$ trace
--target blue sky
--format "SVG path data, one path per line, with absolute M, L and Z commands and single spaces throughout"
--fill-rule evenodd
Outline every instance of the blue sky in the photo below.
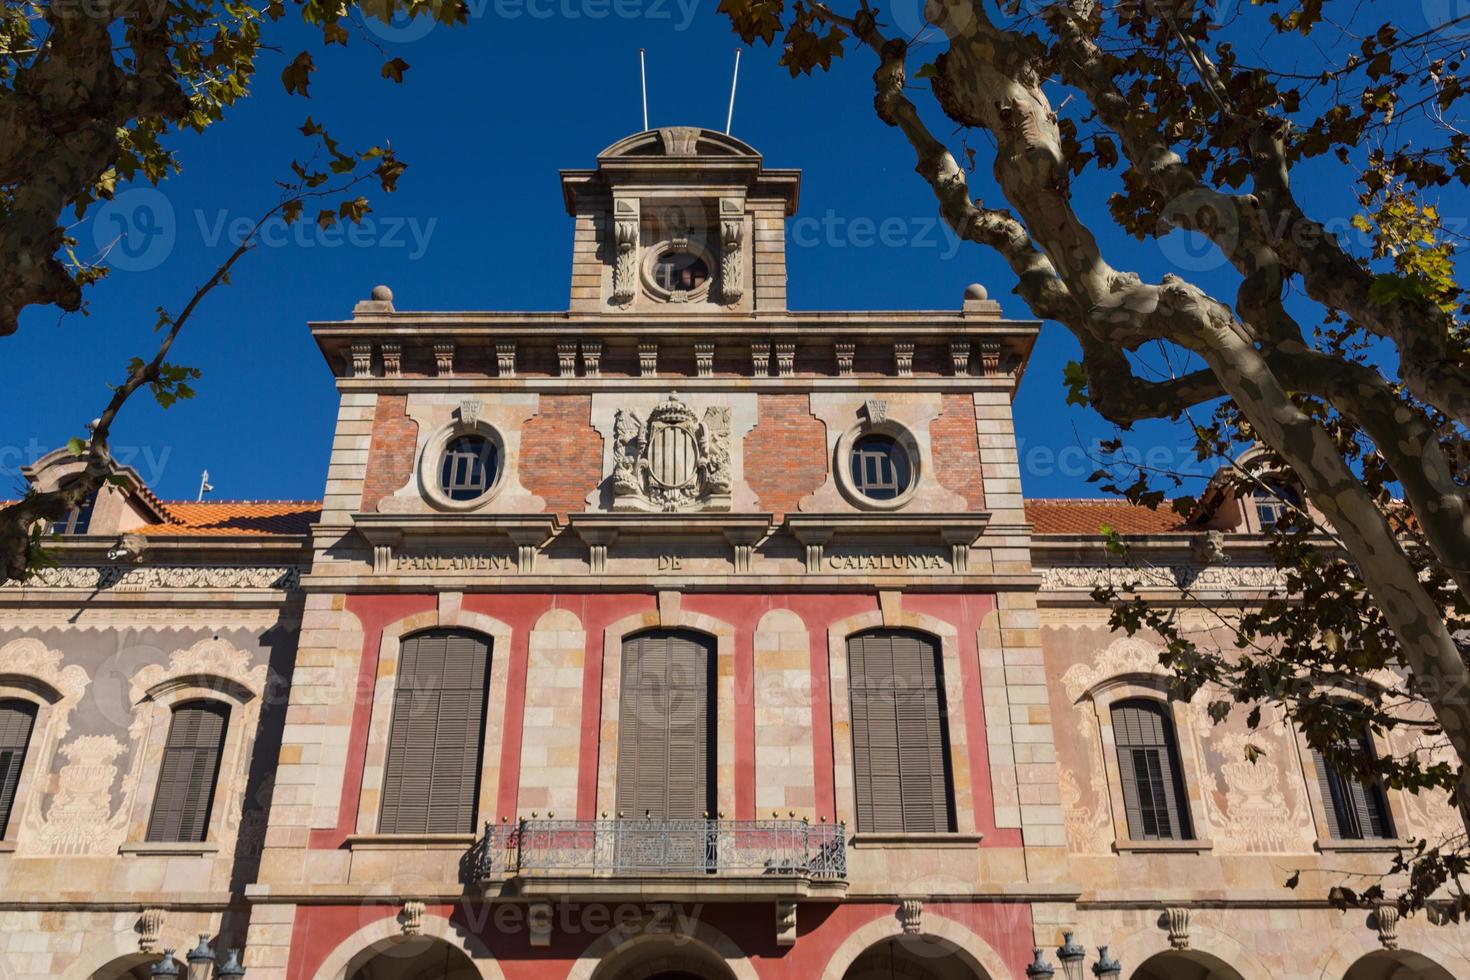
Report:
M 374 224 L 350 242 L 321 235 L 307 225 L 258 249 L 238 266 L 231 286 L 213 293 L 179 342 L 174 360 L 201 368 L 198 397 L 166 411 L 138 397 L 114 427 L 113 445 L 166 499 L 192 498 L 207 467 L 218 499 L 320 497 L 337 401 L 331 377 L 309 336 L 307 320 L 344 318 L 376 282 L 392 286 L 400 309 L 556 310 L 566 307 L 572 227 L 559 199 L 558 168 L 591 166 L 599 149 L 641 127 L 637 49 L 647 48 L 651 123 L 723 126 L 736 40 L 713 0 L 473 0 L 470 24 L 375 37 L 382 55 L 356 35 L 346 50 L 313 48 L 318 66 L 309 101 L 284 95 L 277 80 L 284 60 L 312 40 L 300 26 L 278 26 L 251 98 L 205 135 L 177 139 L 183 171 L 160 186 L 120 197 L 120 208 L 143 203 L 160 216 L 156 250 L 128 260 L 90 294 L 90 316 L 59 317 L 55 310 L 28 310 L 17 335 L 1 340 L 0 498 L 14 491 L 20 464 L 82 432 L 131 357 L 154 349 L 153 308 L 177 308 L 228 252 L 232 225 L 266 210 L 277 198 L 272 182 L 304 144 L 296 129 L 309 113 L 349 144 L 390 140 L 409 167 L 395 195 L 373 194 Z M 960 245 L 938 226 L 929 190 L 913 172 L 911 151 L 871 110 L 871 55 L 855 51 L 830 74 L 791 79 L 771 49 L 745 50 L 732 132 L 761 150 L 768 164 L 805 169 L 798 223 L 789 228 L 790 306 L 795 309 L 956 309 L 967 282 L 984 282 L 1009 316 L 1027 318 L 1005 266 L 978 246 Z M 1045 327 L 1016 406 L 1025 488 L 1033 496 L 1093 495 L 1082 447 L 1112 431 L 1088 411 L 1065 406 L 1061 366 L 1077 354 L 1069 336 L 1055 324 Z M 1127 242 L 1106 228 L 1103 184 L 1082 189 L 1114 264 L 1154 277 L 1181 266 L 1210 285 L 1220 274 L 1196 268 L 1185 243 Z M 1184 431 L 1150 425 L 1130 440 L 1162 460 L 1187 461 Z M 105 209 L 74 229 L 84 245 L 109 239 Z M 383 57 L 401 57 L 412 65 L 402 86 L 377 77 Z M 1344 188 L 1322 188 L 1329 213 L 1350 214 Z M 983 173 L 974 189 L 998 201 Z

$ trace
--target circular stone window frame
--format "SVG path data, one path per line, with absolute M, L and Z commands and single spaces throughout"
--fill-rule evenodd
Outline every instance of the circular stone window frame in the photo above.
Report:
M 917 493 L 923 476 L 922 455 L 916 437 L 906 426 L 889 419 L 877 423 L 861 422 L 845 431 L 838 441 L 836 448 L 833 469 L 839 490 L 849 502 L 860 509 L 874 511 L 889 511 L 901 509 L 909 503 Z M 908 457 L 910 468 L 909 486 L 901 493 L 890 500 L 880 500 L 867 496 L 853 483 L 851 473 L 851 456 L 854 445 L 859 439 L 872 435 L 888 435 Z
M 472 422 L 456 420 L 441 428 L 428 440 L 421 454 L 417 469 L 421 495 L 436 509 L 451 512 L 467 512 L 479 509 L 493 500 L 502 490 L 506 482 L 507 458 L 504 440 L 498 430 L 484 421 L 478 419 Z M 498 464 L 497 471 L 491 484 L 481 495 L 468 500 L 454 500 L 441 487 L 443 456 L 449 443 L 455 439 L 467 435 L 481 436 L 489 440 L 496 449 Z
M 719 268 L 713 256 L 703 242 L 693 237 L 680 240 L 677 246 L 674 239 L 667 239 L 649 246 L 640 264 L 640 276 L 646 295 L 656 301 L 664 303 L 692 303 L 709 301 L 711 289 Z M 690 253 L 704 262 L 707 273 L 706 280 L 694 289 L 685 292 L 683 300 L 675 300 L 673 291 L 665 289 L 658 284 L 654 275 L 655 268 L 660 258 L 670 253 Z

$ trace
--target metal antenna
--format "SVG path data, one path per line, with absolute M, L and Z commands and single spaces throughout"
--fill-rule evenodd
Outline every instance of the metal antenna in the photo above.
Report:
M 730 135 L 733 116 L 733 110 L 735 102 L 736 88 L 738 81 L 738 73 L 741 54 L 741 50 L 738 46 L 735 50 L 735 56 L 734 71 L 732 77 L 732 82 L 725 133 L 726 135 Z
M 206 468 L 203 472 L 197 498 L 197 501 L 202 502 L 204 496 L 214 490 L 213 485 L 209 483 L 209 474 Z
M 639 50 L 642 93 L 643 131 L 649 130 L 646 74 L 645 49 L 641 48 Z

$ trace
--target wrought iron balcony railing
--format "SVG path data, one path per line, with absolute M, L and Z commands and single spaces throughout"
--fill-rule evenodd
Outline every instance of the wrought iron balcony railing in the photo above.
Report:
M 707 875 L 739 877 L 774 876 L 827 881 L 844 881 L 847 875 L 844 827 L 792 819 L 752 820 L 699 819 L 689 820 L 611 819 L 599 820 L 523 819 L 514 824 L 487 824 L 485 836 L 477 842 L 474 856 L 480 881 L 576 875 L 599 876 Z

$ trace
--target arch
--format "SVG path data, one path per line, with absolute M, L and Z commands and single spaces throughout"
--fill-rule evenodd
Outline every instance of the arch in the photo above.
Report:
M 112 980 L 123 976 L 141 965 L 150 964 L 157 959 L 156 955 L 140 953 L 138 947 L 138 933 L 129 929 L 104 938 L 89 936 L 82 946 L 82 952 L 59 975 L 57 980 Z
M 1237 970 L 1228 963 L 1209 954 L 1194 950 L 1171 950 L 1155 954 L 1135 967 L 1129 977 L 1135 980 L 1243 980 Z
M 693 136 L 693 144 L 696 156 L 742 156 L 760 159 L 760 153 L 745 142 L 723 133 L 698 127 L 667 127 L 639 132 L 620 139 L 604 149 L 597 155 L 599 160 L 610 157 L 660 155 L 671 155 L 669 133 L 676 132 Z
M 39 785 L 51 771 L 58 747 L 70 730 L 69 719 L 92 680 L 82 666 L 75 664 L 62 667 L 63 654 L 34 637 L 20 637 L 0 646 L 0 699 L 14 699 L 30 703 L 35 709 L 29 744 L 15 788 L 8 827 L 3 830 L 6 839 L 12 840 L 35 833 L 40 817 L 41 792 Z
M 850 736 L 844 737 L 852 721 L 846 646 L 849 637 L 873 629 L 907 629 L 928 635 L 939 644 L 944 679 L 947 733 L 952 771 L 957 775 L 953 786 L 955 831 L 964 835 L 977 832 L 972 779 L 964 778 L 971 773 L 969 720 L 964 711 L 963 680 L 958 649 L 958 631 L 953 623 L 901 607 L 901 595 L 892 602 L 879 600 L 881 608 L 839 619 L 828 625 L 828 660 L 831 713 L 835 802 L 838 820 L 856 828 L 856 798 L 853 763 L 853 748 Z M 977 733 L 978 751 L 984 751 L 983 733 Z
M 357 834 L 375 833 L 386 765 L 386 754 L 402 644 L 410 635 L 433 628 L 454 628 L 482 634 L 491 640 L 488 705 L 505 705 L 513 628 L 503 621 L 484 614 L 463 610 L 460 593 L 440 593 L 437 607 L 400 618 L 385 625 L 380 636 L 377 667 L 355 826 Z M 475 808 L 480 820 L 493 818 L 498 795 L 504 730 L 502 711 L 486 711 L 481 749 L 480 789 Z
M 88 975 L 89 980 L 148 980 L 151 974 L 151 966 L 159 959 L 156 955 L 135 952 L 115 957 L 102 965 Z
M 1412 951 L 1383 949 L 1367 954 L 1354 963 L 1344 975 L 1344 980 L 1453 980 L 1452 974 L 1437 962 L 1421 954 Z
M 687 611 L 678 604 L 678 593 L 660 593 L 658 609 L 626 616 L 607 625 L 603 635 L 602 691 L 600 741 L 598 749 L 596 811 L 612 813 L 615 809 L 621 685 L 621 660 L 624 641 L 637 633 L 652 629 L 683 629 L 712 637 L 716 661 L 714 703 L 716 726 L 716 787 L 718 810 L 732 815 L 735 811 L 733 768 L 735 699 L 734 645 L 735 625 L 706 614 Z
M 1439 926 L 1420 926 L 1413 920 L 1398 922 L 1399 948 L 1397 952 L 1409 960 L 1407 965 L 1414 967 L 1417 961 L 1425 961 L 1444 970 L 1450 976 L 1470 976 L 1470 953 L 1451 945 L 1440 938 Z M 1377 938 L 1376 930 L 1365 927 L 1371 924 L 1370 916 L 1364 915 L 1364 928 L 1347 931 L 1336 943 L 1321 955 L 1309 976 L 1317 980 L 1358 980 L 1357 976 L 1349 978 L 1350 971 L 1364 960 L 1384 952 Z
M 341 941 L 323 960 L 313 976 L 313 980 L 346 980 L 371 957 L 386 949 L 416 940 L 439 940 L 464 953 L 474 966 L 482 980 L 504 980 L 504 975 L 493 954 L 477 935 L 459 930 L 446 917 L 426 911 L 420 918 L 420 932 L 418 937 L 405 936 L 398 916 L 389 913 L 362 927 Z
M 1227 965 L 1242 980 L 1275 980 L 1279 973 L 1269 971 L 1253 952 L 1231 936 L 1207 925 L 1191 922 L 1189 936 L 1191 952 L 1199 960 Z M 1127 937 L 1110 946 L 1110 954 L 1123 964 L 1125 977 L 1131 977 L 1134 970 L 1155 956 L 1174 952 L 1163 928 L 1137 928 L 1127 931 Z
M 684 952 L 693 951 L 696 960 L 707 969 L 723 967 L 726 972 L 718 975 L 718 980 L 759 980 L 758 975 L 741 948 L 719 929 L 697 918 L 680 918 L 673 934 L 657 934 L 625 929 L 614 929 L 595 940 L 579 955 L 567 975 L 566 980 L 632 980 L 641 976 L 636 967 L 646 965 L 658 969 L 664 961 L 657 947 L 676 948 Z
M 944 943 L 951 947 L 955 956 L 981 980 L 1006 980 L 1013 975 L 998 953 L 984 939 L 962 924 L 935 914 L 926 907 L 922 920 L 922 937 Z M 896 915 L 885 915 L 855 930 L 840 944 L 829 959 L 820 980 L 843 980 L 849 968 L 863 953 L 887 939 L 906 936 L 903 926 Z

